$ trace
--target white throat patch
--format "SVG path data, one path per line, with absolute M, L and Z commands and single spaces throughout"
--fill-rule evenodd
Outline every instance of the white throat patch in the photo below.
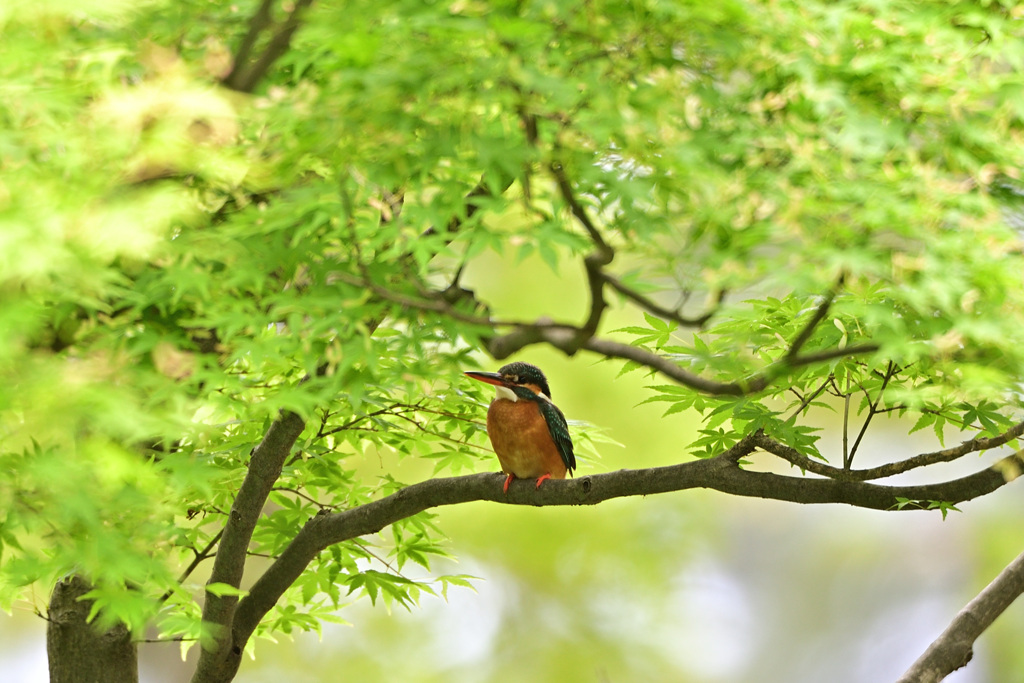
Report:
M 514 402 L 518 402 L 519 398 L 512 390 L 504 386 L 495 386 L 496 392 L 496 399 L 505 399 Z M 541 392 L 537 394 L 544 400 L 550 403 L 551 399 L 546 395 Z
M 518 397 L 513 391 L 508 388 L 504 386 L 495 386 L 496 392 L 496 399 L 505 399 L 514 402 L 518 402 Z

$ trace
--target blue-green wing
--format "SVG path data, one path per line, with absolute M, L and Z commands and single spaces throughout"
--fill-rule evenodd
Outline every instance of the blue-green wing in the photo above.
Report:
M 520 386 L 509 387 L 519 398 L 534 401 L 538 406 L 547 424 L 549 432 L 559 451 L 563 462 L 570 474 L 576 467 L 576 461 L 566 419 L 560 409 L 548 400 L 539 396 L 528 388 Z
M 560 409 L 548 401 L 542 399 L 537 402 L 548 426 L 550 434 L 559 450 L 562 460 L 571 474 L 576 467 L 576 461 L 573 450 L 573 446 L 566 419 Z

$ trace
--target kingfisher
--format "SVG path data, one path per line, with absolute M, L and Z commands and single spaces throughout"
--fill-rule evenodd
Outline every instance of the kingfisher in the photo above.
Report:
M 496 397 L 490 404 L 487 415 L 487 432 L 502 469 L 507 475 L 503 488 L 506 495 L 512 479 L 537 479 L 537 489 L 548 478 L 563 479 L 577 467 L 566 419 L 561 410 L 552 403 L 550 390 L 546 377 L 538 367 L 524 362 L 514 362 L 501 367 L 496 373 L 472 371 L 463 373 L 472 378 L 496 386 Z

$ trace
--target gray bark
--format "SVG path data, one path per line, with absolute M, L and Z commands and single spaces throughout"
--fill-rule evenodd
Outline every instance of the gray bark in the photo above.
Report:
M 81 576 L 71 575 L 57 583 L 50 598 L 47 633 L 47 650 L 49 666 L 50 683 L 138 683 L 138 669 L 137 648 L 124 624 L 106 631 L 101 631 L 86 621 L 92 602 L 79 599 L 93 587 Z

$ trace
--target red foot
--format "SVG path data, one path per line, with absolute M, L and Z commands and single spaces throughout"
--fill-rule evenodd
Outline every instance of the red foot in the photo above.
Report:
M 551 474 L 549 473 L 543 475 L 537 479 L 536 486 L 539 489 L 543 481 L 548 480 L 546 479 L 551 479 Z
M 503 491 L 505 495 L 507 495 L 509 486 L 512 480 L 515 478 L 513 474 L 508 474 L 503 486 Z

